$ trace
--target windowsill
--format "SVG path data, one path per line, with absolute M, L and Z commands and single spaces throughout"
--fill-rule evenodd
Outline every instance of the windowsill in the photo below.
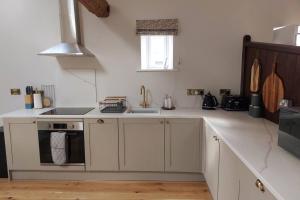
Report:
M 180 70 L 178 69 L 152 69 L 146 70 L 148 69 L 139 69 L 135 71 L 138 72 L 177 72 Z

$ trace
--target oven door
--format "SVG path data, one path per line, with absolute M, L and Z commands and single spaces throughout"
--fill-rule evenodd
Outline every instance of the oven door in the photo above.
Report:
M 84 135 L 83 131 L 63 131 L 66 132 L 66 153 L 67 161 L 65 165 L 84 165 L 85 161 L 84 139 Z M 50 141 L 51 139 L 51 131 L 47 130 L 40 130 L 38 133 L 39 143 L 40 163 L 43 165 L 54 165 L 52 158 L 51 147 Z

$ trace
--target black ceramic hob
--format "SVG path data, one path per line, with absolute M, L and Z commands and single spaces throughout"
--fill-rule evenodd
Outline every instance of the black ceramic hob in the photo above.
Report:
M 68 107 L 70 108 L 56 108 L 41 114 L 42 115 L 84 115 L 88 113 L 89 112 L 95 108 L 74 108 Z

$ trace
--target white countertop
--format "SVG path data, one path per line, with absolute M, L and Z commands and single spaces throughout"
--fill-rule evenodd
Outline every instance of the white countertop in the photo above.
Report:
M 243 162 L 264 184 L 278 200 L 299 200 L 300 192 L 300 160 L 284 150 L 277 145 L 278 139 L 278 126 L 272 122 L 262 119 L 255 119 L 250 117 L 244 113 L 224 113 L 217 115 L 204 117 L 205 121 L 219 134 L 219 136 Z
M 208 111 L 193 109 L 180 109 L 173 111 L 163 111 L 159 114 L 104 114 L 100 113 L 99 109 L 95 109 L 83 116 L 39 116 L 42 113 L 50 109 L 42 109 L 40 110 L 21 110 L 6 114 L 1 117 L 6 118 L 21 118 L 25 117 L 38 118 L 120 118 L 203 118 L 215 131 L 219 136 L 231 149 L 239 158 L 265 185 L 278 200 L 299 200 L 300 192 L 300 160 L 290 154 L 282 149 L 277 145 L 278 133 L 277 135 L 278 125 L 264 119 L 256 119 L 249 116 L 244 112 L 228 112 L 220 110 L 214 111 Z
M 41 115 L 41 114 L 50 110 L 52 109 L 50 108 L 46 108 L 48 109 L 37 109 L 27 110 L 25 109 L 19 110 L 5 114 L 1 115 L 0 117 L 5 118 L 42 118 L 40 119 L 47 118 L 57 118 L 55 119 L 74 118 L 167 118 L 165 117 L 173 118 L 177 117 L 188 118 L 202 118 L 205 113 L 209 114 L 212 111 L 207 111 L 195 109 L 180 109 L 172 111 L 167 111 L 161 110 L 161 112 L 159 113 L 143 114 L 121 113 L 101 113 L 99 109 L 97 108 L 84 115 Z

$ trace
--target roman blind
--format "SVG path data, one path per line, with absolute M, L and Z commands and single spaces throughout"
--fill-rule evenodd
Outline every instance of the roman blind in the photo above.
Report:
M 136 23 L 136 34 L 139 35 L 177 35 L 178 33 L 178 19 L 159 19 L 155 20 L 137 20 Z

